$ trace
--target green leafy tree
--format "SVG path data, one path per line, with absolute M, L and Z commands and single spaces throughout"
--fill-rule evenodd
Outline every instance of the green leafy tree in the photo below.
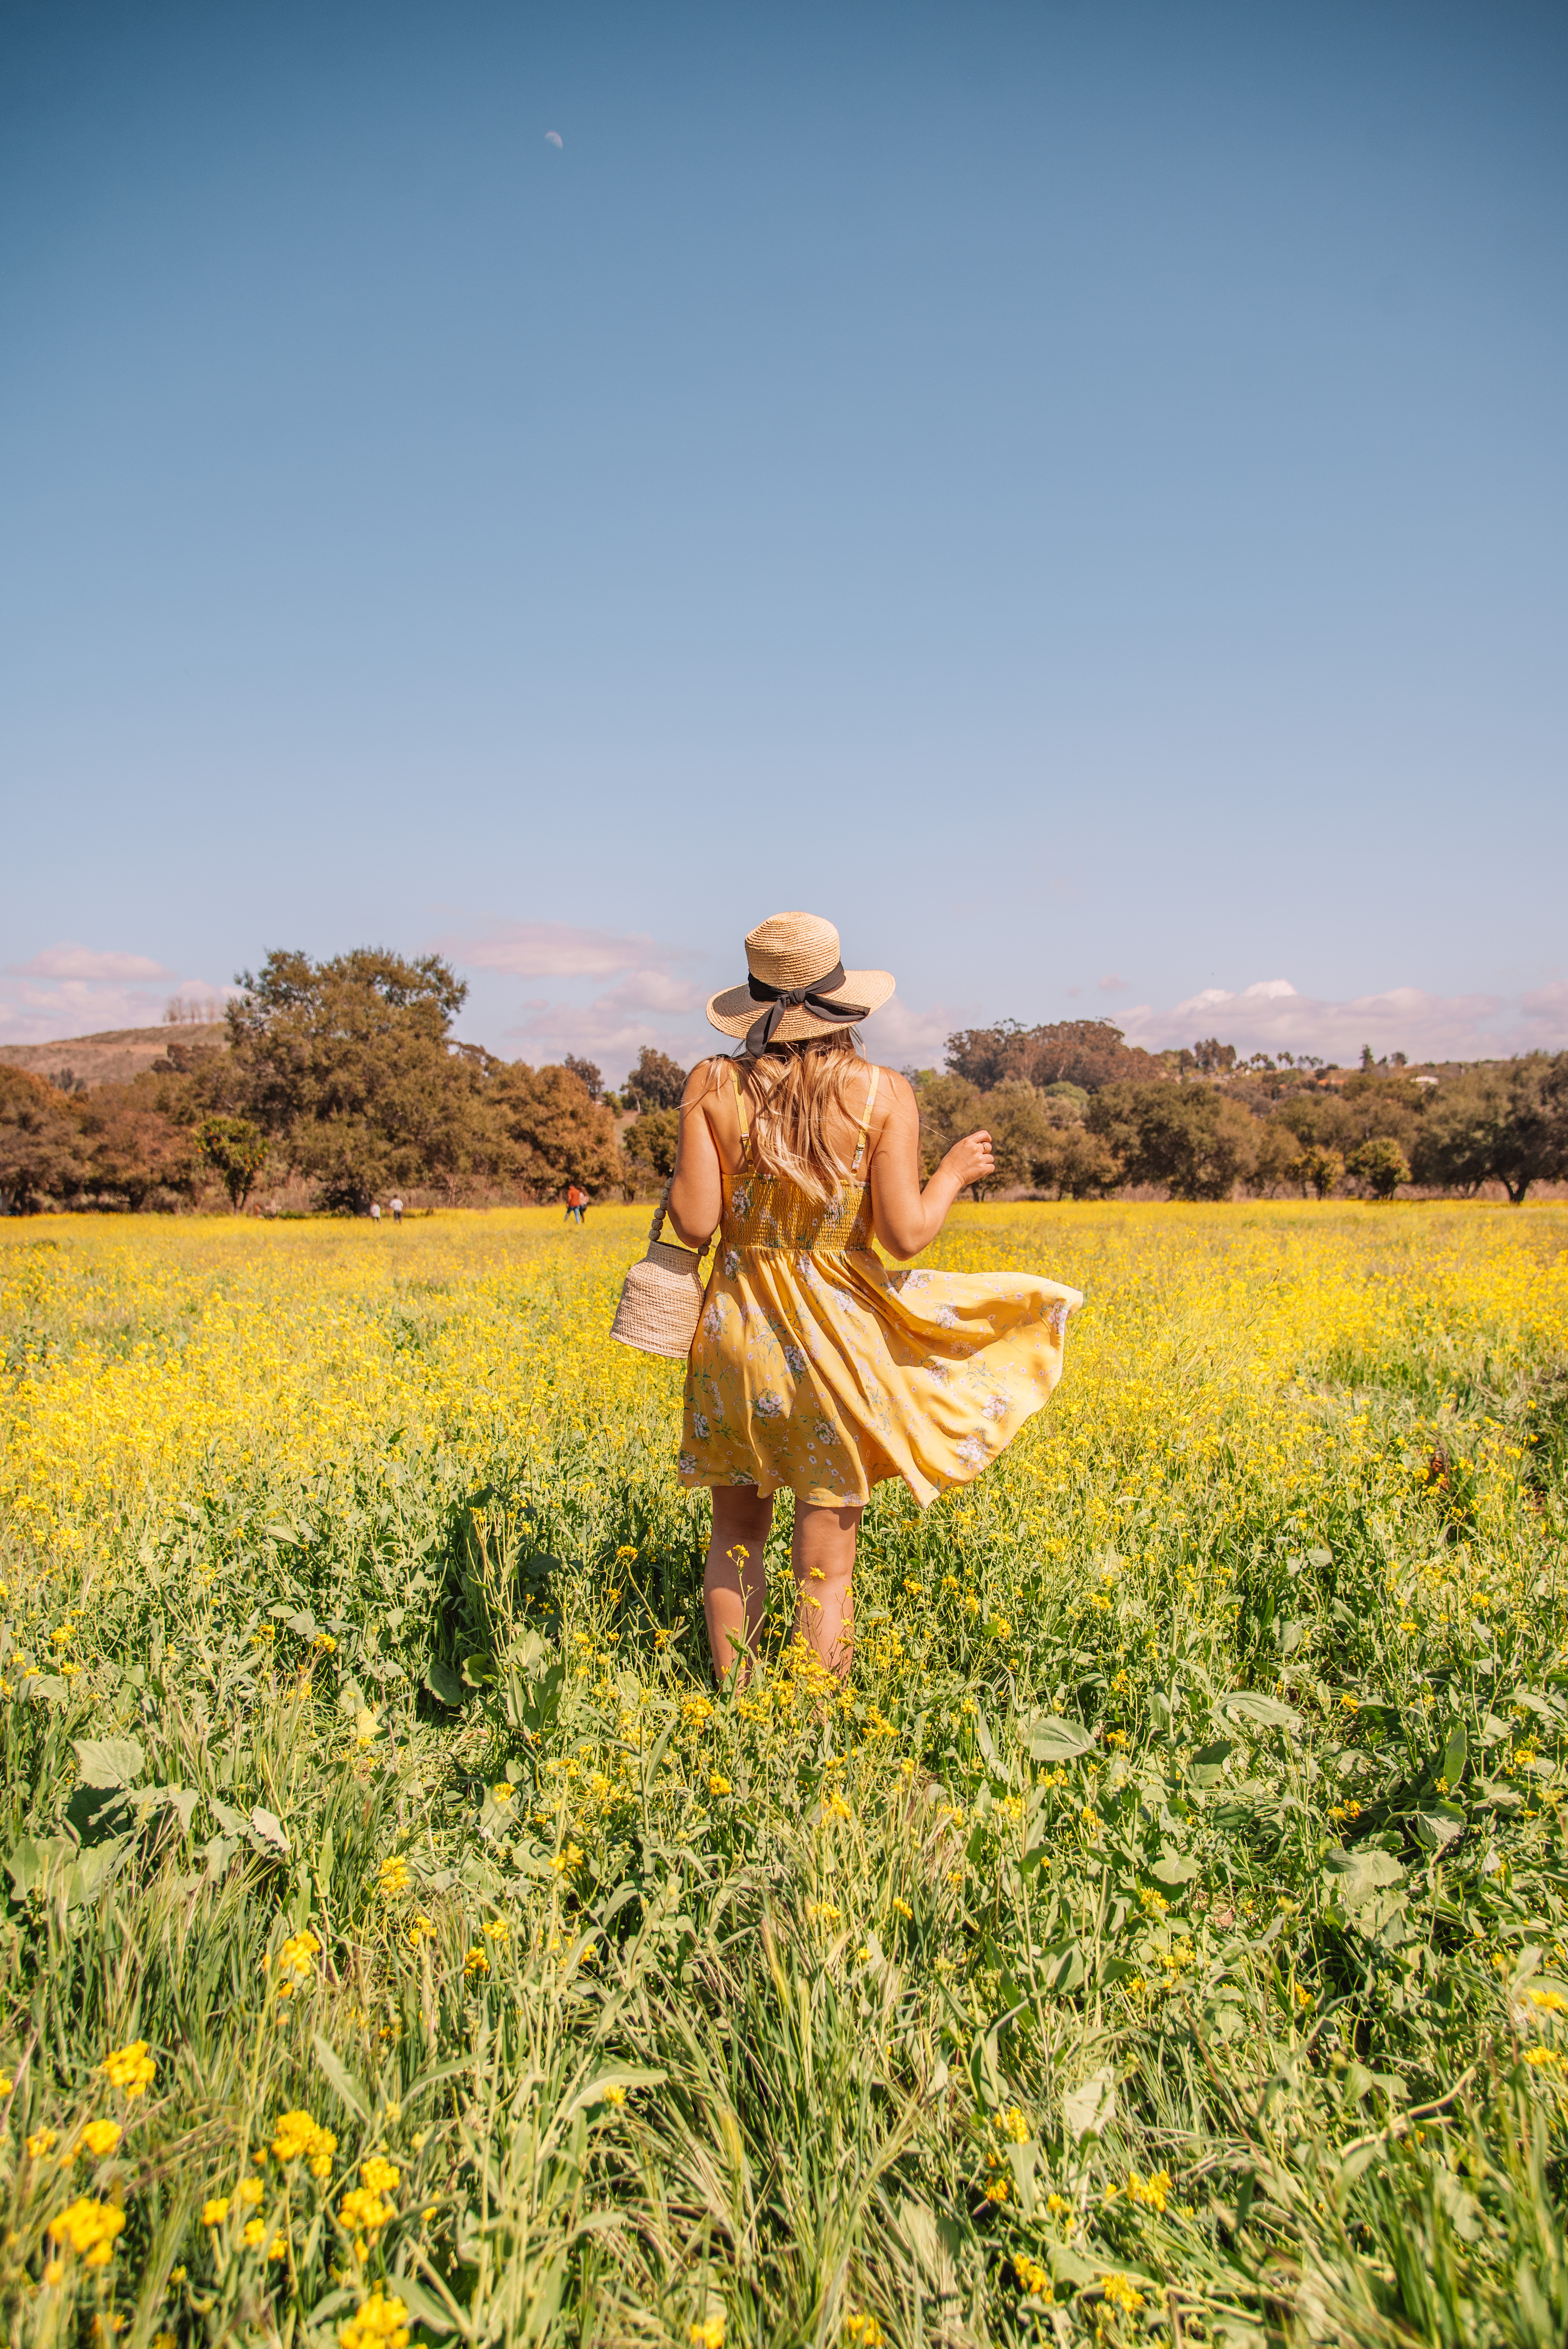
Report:
M 1109 1146 L 1129 1182 L 1168 1185 L 1173 1198 L 1190 1201 L 1229 1199 L 1236 1184 L 1253 1174 L 1258 1160 L 1258 1121 L 1214 1087 L 1163 1081 L 1149 1084 L 1112 1084 L 1094 1096 L 1086 1123 Z
M 1161 1071 L 1158 1057 L 1126 1044 L 1124 1033 L 1109 1020 L 1097 1019 L 1047 1023 L 1028 1028 L 1009 1018 L 986 1028 L 956 1031 L 946 1041 L 946 1071 L 988 1092 L 1006 1081 L 1024 1081 L 1041 1089 L 1066 1081 L 1091 1092 L 1111 1082 L 1153 1079 Z
M 582 1082 L 592 1102 L 597 1102 L 605 1098 L 602 1072 L 598 1065 L 585 1059 L 569 1053 L 564 1056 L 561 1065 Z
M 1123 1170 L 1108 1140 L 1080 1122 L 1052 1126 L 1046 1146 L 1034 1162 L 1031 1178 L 1037 1188 L 1053 1190 L 1058 1199 L 1086 1200 L 1109 1196 L 1119 1185 Z
M 203 1162 L 211 1168 L 228 1192 L 233 1212 L 241 1211 L 266 1162 L 269 1144 L 260 1127 L 247 1118 L 210 1114 L 196 1130 L 197 1148 Z
M 601 1194 L 623 1182 L 624 1171 L 615 1141 L 614 1115 L 605 1105 L 592 1102 L 582 1081 L 561 1065 L 552 1064 L 535 1070 L 521 1062 L 493 1064 L 489 1094 L 510 1148 L 509 1171 L 525 1190 L 539 1197 L 555 1196 L 573 1180 L 591 1193 Z
M 485 1113 L 490 1057 L 449 1040 L 449 1022 L 466 998 L 466 986 L 438 956 L 409 962 L 383 949 L 361 948 L 321 964 L 298 952 L 273 951 L 259 974 L 242 973 L 228 1017 L 237 1097 L 232 1106 L 276 1141 L 286 1162 L 315 1184 L 324 1207 L 361 1214 L 386 1189 L 437 1182 L 452 1193 L 462 1175 L 500 1171 L 507 1154 L 500 1127 Z
M 88 1178 L 88 1167 L 80 1125 L 67 1097 L 32 1072 L 0 1063 L 0 1208 L 9 1215 L 30 1215 L 71 1196 Z
M 1533 1183 L 1568 1176 L 1568 1051 L 1551 1056 L 1538 1051 L 1502 1064 L 1460 1071 L 1440 1082 L 1426 1106 L 1414 1165 L 1417 1181 L 1471 1191 L 1489 1179 L 1501 1182 L 1512 1205 L 1521 1205 Z
M 636 1066 L 628 1075 L 622 1089 L 623 1098 L 629 1106 L 639 1112 L 678 1108 L 688 1073 L 667 1055 L 649 1046 L 642 1047 Z
M 1411 1170 L 1405 1153 L 1398 1142 L 1387 1136 L 1374 1136 L 1362 1143 L 1346 1162 L 1346 1172 L 1366 1185 L 1376 1201 L 1390 1202 L 1400 1185 L 1409 1182 Z
M 1346 1161 L 1338 1150 L 1325 1144 L 1307 1144 L 1300 1153 L 1295 1165 L 1305 1197 L 1309 1189 L 1321 1203 L 1331 1195 L 1344 1177 Z
M 1273 1115 L 1303 1146 L 1342 1150 L 1360 1138 L 1355 1132 L 1355 1120 L 1349 1106 L 1336 1091 L 1309 1086 L 1282 1101 Z
M 74 1105 L 88 1162 L 82 1190 L 100 1205 L 121 1206 L 133 1212 L 150 1208 L 170 1209 L 180 1205 L 193 1187 L 197 1165 L 191 1134 L 159 1109 L 156 1089 L 143 1074 L 126 1083 L 100 1086 L 80 1095 Z
M 679 1138 L 679 1113 L 677 1109 L 646 1110 L 627 1127 L 622 1140 L 622 1150 L 630 1168 L 640 1182 L 662 1184 L 673 1174 Z

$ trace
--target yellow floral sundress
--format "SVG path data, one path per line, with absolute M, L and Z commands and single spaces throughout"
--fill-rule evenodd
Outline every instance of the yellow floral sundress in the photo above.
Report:
M 751 1167 L 746 1096 L 735 1077 L 742 1143 L 741 1167 L 726 1193 L 719 1241 L 686 1376 L 679 1476 L 686 1486 L 754 1485 L 763 1496 L 784 1485 L 811 1505 L 864 1504 L 874 1483 L 899 1475 L 923 1507 L 944 1490 L 972 1481 L 1050 1396 L 1062 1371 L 1068 1316 L 1083 1302 L 1080 1291 L 1030 1273 L 972 1274 L 888 1268 L 872 1250 L 870 1201 L 861 1173 L 880 1073 L 874 1069 L 847 1185 L 825 1206 L 790 1182 Z

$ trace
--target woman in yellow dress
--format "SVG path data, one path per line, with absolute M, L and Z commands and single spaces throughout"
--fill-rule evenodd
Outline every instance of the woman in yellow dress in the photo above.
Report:
M 860 1517 L 873 1484 L 897 1475 L 923 1507 L 941 1491 L 972 1481 L 1051 1394 L 1062 1370 L 1067 1318 L 1082 1301 L 1079 1291 L 1034 1274 L 891 1270 L 872 1250 L 872 1237 L 896 1260 L 911 1259 L 934 1241 L 958 1194 L 994 1173 L 991 1137 L 981 1130 L 956 1143 L 922 1188 L 916 1098 L 905 1078 L 862 1059 L 854 1025 L 891 997 L 896 982 L 884 971 L 842 969 L 838 930 L 816 916 L 772 916 L 747 936 L 748 981 L 709 1000 L 709 1023 L 745 1042 L 742 1055 L 701 1062 L 686 1084 L 668 1217 L 686 1246 L 702 1247 L 718 1226 L 718 1245 L 689 1360 L 679 1468 L 683 1485 L 713 1489 L 713 1526 L 704 1585 L 715 1671 L 722 1678 L 760 1633 L 766 1607 L 762 1557 L 778 1488 L 796 1495 L 791 1561 L 801 1599 L 798 1628 L 835 1671 L 848 1671 L 852 1631 L 852 1573 Z

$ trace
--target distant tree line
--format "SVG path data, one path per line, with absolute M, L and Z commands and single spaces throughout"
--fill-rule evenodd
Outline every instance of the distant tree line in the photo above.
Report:
M 673 1170 L 685 1070 L 647 1046 L 616 1095 L 593 1062 L 575 1057 L 538 1068 L 456 1040 L 449 1030 L 467 989 L 446 961 L 365 948 L 320 963 L 299 952 L 273 951 L 226 1009 L 227 1043 L 181 1040 L 176 1024 L 161 1060 L 131 1081 L 72 1092 L 0 1063 L 0 1212 L 26 1214 L 48 1207 L 170 1210 L 224 1195 L 235 1209 L 292 1195 L 317 1211 L 359 1214 L 395 1193 L 432 1201 L 556 1198 L 573 1180 L 596 1197 L 655 1190 Z M 1568 1052 L 1414 1072 L 1398 1057 L 1344 1072 L 1307 1058 L 1239 1054 L 1212 1037 L 1183 1051 L 1148 1053 L 1106 1019 L 1026 1027 L 1009 1020 L 951 1036 L 943 1071 L 913 1071 L 927 1172 L 959 1135 L 985 1124 L 995 1136 L 996 1172 L 989 1191 L 1092 1200 L 1128 1187 L 1156 1187 L 1181 1200 L 1220 1200 L 1242 1193 L 1392 1197 L 1406 1184 L 1469 1195 L 1496 1181 L 1517 1204 L 1535 1183 L 1568 1177 Z
M 634 1192 L 660 1176 L 686 1072 L 665 1056 L 645 1047 L 622 1102 L 605 1091 L 597 1067 L 577 1059 L 537 1068 L 457 1041 L 449 1032 L 467 987 L 438 956 L 410 961 L 381 949 L 361 949 L 324 962 L 282 949 L 270 954 L 259 973 L 242 973 L 224 1044 L 181 1042 L 175 1026 L 162 1059 L 129 1082 L 69 1093 L 25 1071 L 0 1065 L 0 1210 L 18 1214 L 56 1206 L 113 1209 L 179 1208 L 219 1188 L 236 1209 L 286 1183 L 301 1189 L 314 1210 L 358 1214 L 397 1192 L 449 1201 L 493 1196 L 556 1197 L 573 1180 L 595 1196 Z M 634 1114 L 624 1151 L 616 1141 L 616 1118 L 630 1109 Z
M 1493 1181 L 1518 1205 L 1535 1183 L 1568 1178 L 1568 1052 L 1537 1052 L 1498 1062 L 1450 1065 L 1429 1076 L 1411 1071 L 1402 1054 L 1378 1063 L 1367 1048 L 1356 1071 L 1340 1071 L 1309 1056 L 1255 1054 L 1243 1062 L 1233 1048 L 1209 1038 L 1189 1050 L 1154 1054 L 1130 1046 L 1112 1022 L 1090 1019 L 1026 1029 L 1010 1020 L 950 1036 L 944 1072 L 910 1071 L 922 1106 L 922 1152 L 928 1172 L 960 1134 L 984 1123 L 995 1140 L 995 1191 L 1026 1189 L 1058 1198 L 1101 1198 L 1125 1186 L 1159 1186 L 1179 1200 L 1225 1200 L 1240 1191 L 1325 1197 L 1344 1190 L 1388 1200 L 1405 1185 L 1470 1195 Z

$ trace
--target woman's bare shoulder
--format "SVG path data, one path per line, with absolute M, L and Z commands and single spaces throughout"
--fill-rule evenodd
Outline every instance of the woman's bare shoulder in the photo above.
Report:
M 706 1057 L 696 1063 L 687 1077 L 682 1098 L 682 1108 L 690 1108 L 716 1094 L 728 1092 L 727 1075 L 733 1064 L 728 1055 L 716 1053 Z
M 877 1063 L 879 1103 L 886 1110 L 900 1107 L 913 1108 L 916 1106 L 913 1090 L 908 1079 L 899 1071 Z

